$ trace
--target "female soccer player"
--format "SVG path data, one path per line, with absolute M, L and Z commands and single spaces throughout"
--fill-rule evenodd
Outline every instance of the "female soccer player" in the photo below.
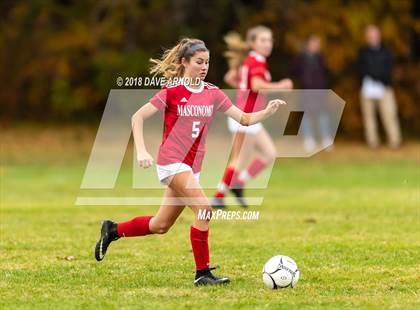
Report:
M 160 60 L 151 60 L 154 64 L 151 70 L 151 74 L 159 74 L 168 79 L 168 83 L 153 97 L 132 116 L 133 133 L 138 162 L 141 167 L 148 168 L 153 165 L 154 160 L 147 150 L 143 135 L 143 125 L 145 120 L 159 111 L 164 111 L 164 133 L 157 157 L 157 172 L 159 180 L 167 186 L 164 196 L 164 200 L 155 216 L 140 216 L 126 222 L 116 223 L 109 220 L 104 221 L 101 228 L 101 236 L 95 248 L 95 257 L 99 262 L 103 259 L 111 242 L 123 237 L 145 236 L 151 234 L 163 234 L 167 232 L 187 205 L 196 214 L 190 230 L 190 237 L 196 268 L 195 285 L 219 284 L 231 282 L 227 277 L 217 277 L 212 274 L 210 266 L 208 238 L 211 207 L 198 181 L 204 154 L 204 146 L 207 132 L 216 112 L 220 111 L 245 126 L 258 123 L 275 113 L 279 106 L 286 103 L 281 100 L 271 100 L 266 109 L 253 113 L 245 113 L 233 105 L 226 95 L 214 85 L 204 82 L 209 66 L 209 52 L 203 41 L 196 39 L 183 39 L 174 47 L 166 51 Z M 177 83 L 170 82 L 181 77 Z M 204 219 L 199 214 L 207 214 Z
M 284 79 L 277 82 L 272 82 L 266 59 L 271 53 L 273 45 L 272 33 L 270 29 L 264 26 L 257 26 L 247 31 L 246 43 L 237 33 L 228 34 L 225 39 L 229 49 L 225 54 L 229 62 L 230 69 L 225 76 L 225 82 L 231 86 L 239 89 L 237 95 L 237 107 L 247 113 L 262 111 L 266 105 L 264 96 L 258 91 L 281 89 L 291 89 L 293 85 L 291 79 Z M 239 203 L 244 207 L 248 207 L 243 196 L 243 188 L 248 181 L 258 175 L 261 171 L 275 160 L 276 154 L 274 142 L 260 122 L 246 127 L 234 118 L 228 118 L 228 128 L 234 135 L 232 149 L 229 162 L 211 204 L 215 207 L 224 208 L 224 195 L 229 189 L 235 194 Z M 260 156 L 252 160 L 248 167 L 245 166 L 250 162 L 253 149 L 260 151 Z

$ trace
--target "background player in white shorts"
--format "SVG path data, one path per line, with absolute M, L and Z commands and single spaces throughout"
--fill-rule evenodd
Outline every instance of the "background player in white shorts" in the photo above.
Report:
M 247 113 L 255 112 L 263 110 L 266 104 L 266 98 L 259 91 L 266 89 L 290 89 L 294 86 L 290 79 L 284 79 L 277 82 L 271 82 L 271 77 L 266 59 L 271 53 L 273 45 L 272 33 L 270 29 L 264 26 L 257 26 L 248 30 L 245 43 L 238 33 L 229 33 L 225 38 L 229 50 L 224 54 L 228 58 L 230 70 L 225 74 L 225 82 L 234 88 L 238 88 L 237 99 L 237 107 Z M 234 134 L 233 143 L 230 159 L 212 202 L 213 207 L 224 207 L 224 196 L 229 189 L 234 193 L 243 207 L 248 206 L 243 196 L 243 189 L 247 181 L 256 176 L 276 158 L 276 149 L 272 139 L 260 122 L 250 126 L 243 126 L 231 118 L 228 118 L 228 128 Z M 255 149 L 261 154 L 256 158 L 252 159 L 252 154 Z

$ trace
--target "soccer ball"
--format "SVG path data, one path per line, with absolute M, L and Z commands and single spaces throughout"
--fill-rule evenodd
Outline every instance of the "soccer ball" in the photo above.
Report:
M 287 256 L 279 255 L 271 258 L 267 261 L 263 268 L 262 272 L 263 282 L 268 288 L 273 289 L 291 287 L 291 288 L 295 287 L 298 281 L 300 274 L 300 272 L 294 260 Z

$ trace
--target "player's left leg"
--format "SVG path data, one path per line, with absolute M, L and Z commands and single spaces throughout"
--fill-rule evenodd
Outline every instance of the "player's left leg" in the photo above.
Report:
M 242 170 L 235 182 L 242 187 L 251 179 L 255 177 L 268 166 L 273 163 L 277 156 L 275 145 L 271 137 L 266 130 L 263 128 L 254 135 L 254 144 L 260 153 L 260 154 L 257 158 L 253 159 L 246 169 Z
M 387 87 L 385 93 L 384 97 L 378 105 L 380 114 L 388 139 L 389 146 L 392 148 L 398 148 L 401 143 L 401 134 L 399 121 L 398 116 L 397 106 L 393 89 L 391 87 Z
M 231 192 L 236 196 L 237 200 L 241 206 L 245 208 L 248 206 L 246 201 L 244 197 L 244 190 L 245 182 L 242 181 L 241 176 L 244 169 L 249 163 L 253 157 L 255 149 L 257 137 L 256 132 L 246 133 L 246 135 L 236 162 L 236 169 L 234 174 L 232 180 L 230 188 Z
M 209 201 L 199 183 L 197 179 L 194 178 L 192 172 L 186 171 L 187 172 L 178 173 L 172 180 L 169 186 L 176 192 L 177 196 L 187 200 L 190 207 L 194 213 L 195 217 L 190 229 L 190 238 L 196 266 L 196 275 L 194 283 L 196 286 L 203 285 L 212 285 L 228 283 L 231 281 L 225 277 L 217 277 L 212 274 L 210 264 L 210 260 L 208 240 L 209 232 L 209 222 L 211 218 L 212 210 Z
M 223 175 L 222 179 L 219 183 L 215 194 L 211 202 L 212 207 L 217 208 L 225 208 L 224 198 L 226 193 L 229 189 L 231 185 L 234 174 L 238 172 L 236 170 L 237 162 L 236 164 L 246 134 L 238 131 L 233 136 L 233 142 L 228 164 L 225 169 Z

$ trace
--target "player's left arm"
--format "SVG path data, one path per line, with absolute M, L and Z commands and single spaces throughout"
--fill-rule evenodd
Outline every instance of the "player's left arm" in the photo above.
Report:
M 255 124 L 261 122 L 275 113 L 281 105 L 285 105 L 287 103 L 284 101 L 279 99 L 275 99 L 270 101 L 265 109 L 257 112 L 251 113 L 242 112 L 244 111 L 233 105 L 225 111 L 225 115 L 232 118 L 243 126 L 247 126 Z

